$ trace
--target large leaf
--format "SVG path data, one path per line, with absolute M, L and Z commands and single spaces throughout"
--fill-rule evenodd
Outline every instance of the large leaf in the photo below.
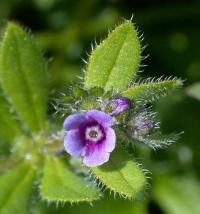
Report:
M 110 160 L 105 164 L 99 167 L 95 167 L 91 169 L 94 175 L 104 184 L 110 189 L 114 192 L 124 196 L 124 197 L 131 198 L 136 198 L 139 194 L 144 188 L 146 183 L 146 179 L 143 171 L 134 160 L 130 157 L 128 153 L 123 150 L 124 149 L 116 149 L 115 150 L 111 156 Z
M 50 201 L 60 202 L 58 201 L 70 202 L 91 201 L 96 200 L 99 198 L 99 192 L 92 186 L 81 177 L 80 177 L 75 174 L 57 158 L 53 157 L 48 157 L 45 164 L 44 173 L 42 180 L 41 187 L 41 194 L 43 198 L 49 201 Z
M 140 101 L 147 102 L 153 102 L 159 100 L 160 98 L 165 96 L 169 94 L 175 90 L 176 89 L 181 87 L 183 83 L 182 82 L 180 79 L 167 80 L 161 81 L 158 78 L 157 81 L 148 81 L 142 84 L 136 84 L 134 87 L 130 88 L 124 92 L 123 91 L 123 96 L 124 96 L 132 100 L 142 102 Z
M 0 77 L 4 91 L 9 96 L 12 103 L 17 112 L 21 118 L 29 127 L 33 131 L 37 131 L 45 127 L 45 119 L 47 104 L 47 80 L 46 76 L 45 65 L 42 55 L 40 51 L 34 42 L 32 37 L 19 26 L 17 24 L 10 22 L 7 27 L 5 32 L 1 46 L 0 57 Z
M 32 191 L 32 185 L 35 174 L 34 170 L 28 165 L 24 164 L 21 164 L 21 165 L 15 168 L 15 169 L 0 177 L 0 212 L 2 214 L 9 214 L 14 213 L 27 214 L 28 212 L 28 202 L 30 198 L 30 195 Z
M 166 214 L 199 214 L 200 208 L 199 200 L 200 196 L 200 182 L 193 176 L 178 177 L 168 176 L 160 176 L 155 179 L 154 187 L 153 188 L 155 200 L 157 201 Z
M 0 95 L 0 131 L 0 138 L 4 140 L 11 141 L 14 137 L 19 135 L 22 134 L 22 129 L 21 131 L 20 125 L 16 120 L 12 114 L 11 111 L 10 107 L 7 101 L 3 95 Z
M 85 81 L 85 87 L 88 88 L 97 87 L 101 87 L 107 90 L 112 89 L 116 91 L 121 91 L 126 89 L 128 85 L 136 75 L 137 71 L 138 71 L 141 58 L 141 53 L 140 44 L 137 33 L 133 24 L 131 21 L 127 21 L 119 26 L 93 51 L 89 61 L 88 67 L 86 72 Z

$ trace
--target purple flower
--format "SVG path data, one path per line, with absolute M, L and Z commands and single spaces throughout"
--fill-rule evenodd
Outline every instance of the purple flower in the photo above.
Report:
M 130 107 L 130 101 L 129 99 L 124 97 L 119 97 L 121 98 L 118 98 L 109 102 L 108 105 L 111 110 L 111 116 L 115 116 L 120 114 L 124 112 L 125 111 L 127 111 Z
M 64 125 L 64 129 L 68 132 L 64 139 L 64 146 L 66 151 L 71 155 L 77 157 L 83 157 L 83 162 L 86 166 L 93 167 L 101 165 L 109 160 L 110 153 L 114 150 L 116 138 L 115 131 L 111 128 L 114 124 L 113 118 L 109 115 L 103 112 L 96 110 L 91 110 L 85 113 L 79 113 L 71 115 L 65 119 Z

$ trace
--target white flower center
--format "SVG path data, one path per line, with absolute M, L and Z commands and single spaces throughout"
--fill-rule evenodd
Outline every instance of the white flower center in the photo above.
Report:
M 96 143 L 100 140 L 102 139 L 103 135 L 103 133 L 99 126 L 90 126 L 92 127 L 87 127 L 85 133 L 86 140 L 88 140 L 94 143 Z

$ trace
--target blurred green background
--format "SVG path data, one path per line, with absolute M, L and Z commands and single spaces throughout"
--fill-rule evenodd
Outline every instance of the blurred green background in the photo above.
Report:
M 182 77 L 186 82 L 183 90 L 164 99 L 156 106 L 161 119 L 163 132 L 169 133 L 174 131 L 178 132 L 183 131 L 185 132 L 180 141 L 165 150 L 151 151 L 145 148 L 140 150 L 139 161 L 152 172 L 149 188 L 141 202 L 132 202 L 121 200 L 108 192 L 102 201 L 94 202 L 92 206 L 85 204 L 47 205 L 41 202 L 38 207 L 39 197 L 32 202 L 32 213 L 73 213 L 77 214 L 92 213 L 100 214 L 125 213 L 145 214 L 149 213 L 156 214 L 200 214 L 200 113 L 200 79 L 200 24 L 200 0 L 170 0 L 166 1 L 150 0 L 80 0 L 76 1 L 70 0 L 0 0 L 0 31 L 8 20 L 14 20 L 32 30 L 38 44 L 44 51 L 48 64 L 50 75 L 50 85 L 52 97 L 67 87 L 80 81 L 77 77 L 83 75 L 81 69 L 85 66 L 80 58 L 88 59 L 86 51 L 90 54 L 91 48 L 91 43 L 100 42 L 114 26 L 122 21 L 122 17 L 129 19 L 133 15 L 140 32 L 144 32 L 143 46 L 148 45 L 142 54 L 149 57 L 142 62 L 147 66 L 142 74 L 144 77 L 165 75 Z

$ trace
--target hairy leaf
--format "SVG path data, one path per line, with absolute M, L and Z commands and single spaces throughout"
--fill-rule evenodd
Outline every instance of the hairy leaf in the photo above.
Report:
M 165 176 L 160 176 L 155 179 L 153 191 L 154 191 L 154 198 L 165 212 L 167 214 L 199 214 L 200 206 L 199 202 L 200 194 L 200 183 L 195 177 L 190 175 L 191 176 L 179 177 Z
M 86 72 L 85 81 L 85 87 L 88 88 L 97 87 L 101 87 L 107 90 L 112 89 L 117 92 L 125 90 L 135 76 L 139 68 L 141 57 L 141 53 L 140 44 L 137 33 L 133 24 L 131 21 L 126 21 L 126 22 L 117 27 L 98 47 L 93 51 L 89 61 L 88 67 Z
M 134 140 L 144 143 L 149 146 L 153 148 L 154 149 L 164 148 L 174 143 L 178 140 L 179 140 L 180 136 L 182 133 L 183 132 L 176 134 L 178 133 L 167 134 L 169 135 L 163 135 L 162 133 L 158 132 L 153 134 L 152 134 L 145 137 L 141 136 L 135 137 Z
M 130 88 L 124 92 L 123 91 L 123 96 L 124 96 L 132 100 L 136 101 L 149 102 L 153 102 L 158 100 L 162 97 L 167 95 L 174 91 L 176 89 L 181 87 L 183 83 L 182 84 L 182 80 L 178 79 L 167 80 L 161 81 L 159 79 L 156 81 L 148 81 L 142 84 L 137 84 L 132 88 Z
M 58 201 L 70 202 L 91 201 L 96 200 L 99 198 L 99 192 L 92 186 L 81 177 L 80 177 L 75 174 L 57 158 L 53 157 L 48 157 L 45 164 L 44 173 L 42 180 L 41 187 L 41 194 L 43 198 L 49 201 L 50 201 L 60 202 Z
M 0 95 L 0 131 L 0 138 L 7 141 L 12 141 L 14 137 L 19 135 L 22 134 L 22 129 L 21 131 L 20 125 L 16 120 L 12 114 L 11 111 L 10 107 L 7 101 L 3 95 Z
M 32 37 L 19 26 L 15 23 L 9 22 L 5 32 L 1 46 L 0 57 L 0 77 L 5 94 L 9 96 L 14 107 L 21 118 L 29 127 L 33 131 L 37 131 L 45 127 L 45 118 L 47 106 L 47 80 L 45 70 L 45 64 L 42 55 L 40 51 L 34 42 Z
M 28 202 L 30 198 L 30 195 L 32 191 L 32 186 L 33 180 L 35 176 L 35 172 L 30 166 L 25 164 L 21 164 L 21 165 L 15 168 L 15 169 L 0 177 L 0 212 L 2 214 L 9 214 L 14 213 L 27 214 L 28 212 Z
M 136 198 L 141 192 L 144 188 L 146 183 L 146 179 L 143 171 L 133 159 L 129 155 L 129 154 L 122 149 L 115 149 L 115 150 L 111 156 L 110 161 L 105 164 L 99 167 L 95 167 L 91 169 L 93 174 L 105 185 L 114 192 L 124 196 L 124 197 L 129 198 Z
M 116 198 L 115 201 L 107 192 L 102 199 L 97 201 L 94 201 L 92 206 L 88 203 L 80 203 L 76 206 L 55 206 L 54 204 L 50 204 L 46 205 L 43 201 L 43 203 L 41 202 L 34 205 L 36 206 L 31 206 L 31 214 L 61 214 L 113 214 L 122 214 L 120 213 L 127 214 L 146 214 L 148 213 L 146 204 L 143 200 L 142 204 L 141 202 L 134 201 L 134 203 L 130 203 L 130 202 L 125 200 Z

